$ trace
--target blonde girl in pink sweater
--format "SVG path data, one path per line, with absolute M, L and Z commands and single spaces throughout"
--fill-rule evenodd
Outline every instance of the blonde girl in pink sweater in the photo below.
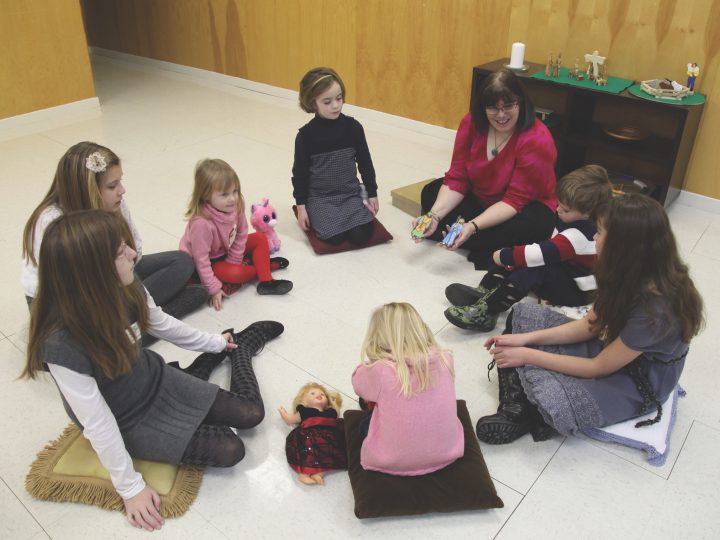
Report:
M 373 313 L 362 349 L 364 359 L 352 375 L 353 386 L 358 396 L 373 406 L 367 435 L 361 449 L 361 464 L 364 469 L 402 476 L 423 475 L 443 468 L 462 456 L 464 452 L 464 431 L 457 415 L 454 381 L 453 358 L 449 351 L 441 350 L 430 330 L 413 307 L 406 303 L 388 303 Z
M 239 178 L 231 166 L 221 159 L 204 159 L 196 165 L 194 188 L 186 215 L 189 221 L 180 243 L 180 249 L 190 254 L 194 260 L 196 271 L 203 286 L 207 288 L 210 295 L 210 304 L 217 310 L 222 309 L 222 299 L 236 291 L 240 285 L 257 278 L 259 282 L 257 288 L 258 294 L 277 295 L 285 294 L 291 290 L 293 285 L 291 281 L 273 279 L 270 271 L 289 266 L 289 260 L 279 257 L 270 259 L 268 243 L 264 234 L 257 232 L 248 235 L 248 225 L 245 213 L 245 203 L 240 188 Z

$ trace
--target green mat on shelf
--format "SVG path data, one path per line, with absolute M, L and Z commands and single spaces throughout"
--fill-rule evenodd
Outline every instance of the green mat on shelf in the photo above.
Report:
M 679 100 L 663 98 L 659 98 L 647 93 L 642 89 L 640 84 L 637 84 L 630 87 L 628 90 L 634 96 L 649 100 L 672 105 L 681 105 L 685 106 L 690 105 L 700 105 L 706 102 L 706 98 L 703 94 L 695 93 Z
M 549 81 L 570 86 L 614 94 L 618 94 L 634 84 L 635 81 L 609 76 L 607 86 L 597 86 L 594 81 L 586 79 L 578 81 L 573 78 L 569 77 L 570 70 L 564 67 L 560 67 L 560 77 L 549 77 L 545 76 L 544 71 L 540 71 L 531 75 L 532 78 Z

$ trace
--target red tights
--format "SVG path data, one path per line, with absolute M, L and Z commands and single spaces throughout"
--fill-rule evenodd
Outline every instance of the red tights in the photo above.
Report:
M 261 282 L 271 281 L 272 280 L 268 241 L 265 235 L 257 232 L 248 235 L 246 245 L 245 258 L 248 264 L 236 264 L 223 260 L 211 265 L 213 272 L 218 279 L 224 283 L 239 284 L 243 284 L 251 281 L 256 278 Z

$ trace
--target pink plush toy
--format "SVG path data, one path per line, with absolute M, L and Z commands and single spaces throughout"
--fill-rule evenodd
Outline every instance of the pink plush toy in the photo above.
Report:
M 277 234 L 274 229 L 277 223 L 276 213 L 274 208 L 269 203 L 269 199 L 263 198 L 261 203 L 251 205 L 251 223 L 254 229 L 258 232 L 264 233 L 267 238 L 271 255 L 280 250 L 281 242 Z

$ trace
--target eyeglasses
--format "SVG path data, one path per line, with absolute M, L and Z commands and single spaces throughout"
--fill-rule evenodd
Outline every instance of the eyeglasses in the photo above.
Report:
M 487 114 L 494 116 L 500 114 L 501 112 L 507 114 L 514 110 L 519 106 L 519 102 L 512 102 L 506 104 L 501 107 L 493 106 L 489 106 L 485 108 Z

